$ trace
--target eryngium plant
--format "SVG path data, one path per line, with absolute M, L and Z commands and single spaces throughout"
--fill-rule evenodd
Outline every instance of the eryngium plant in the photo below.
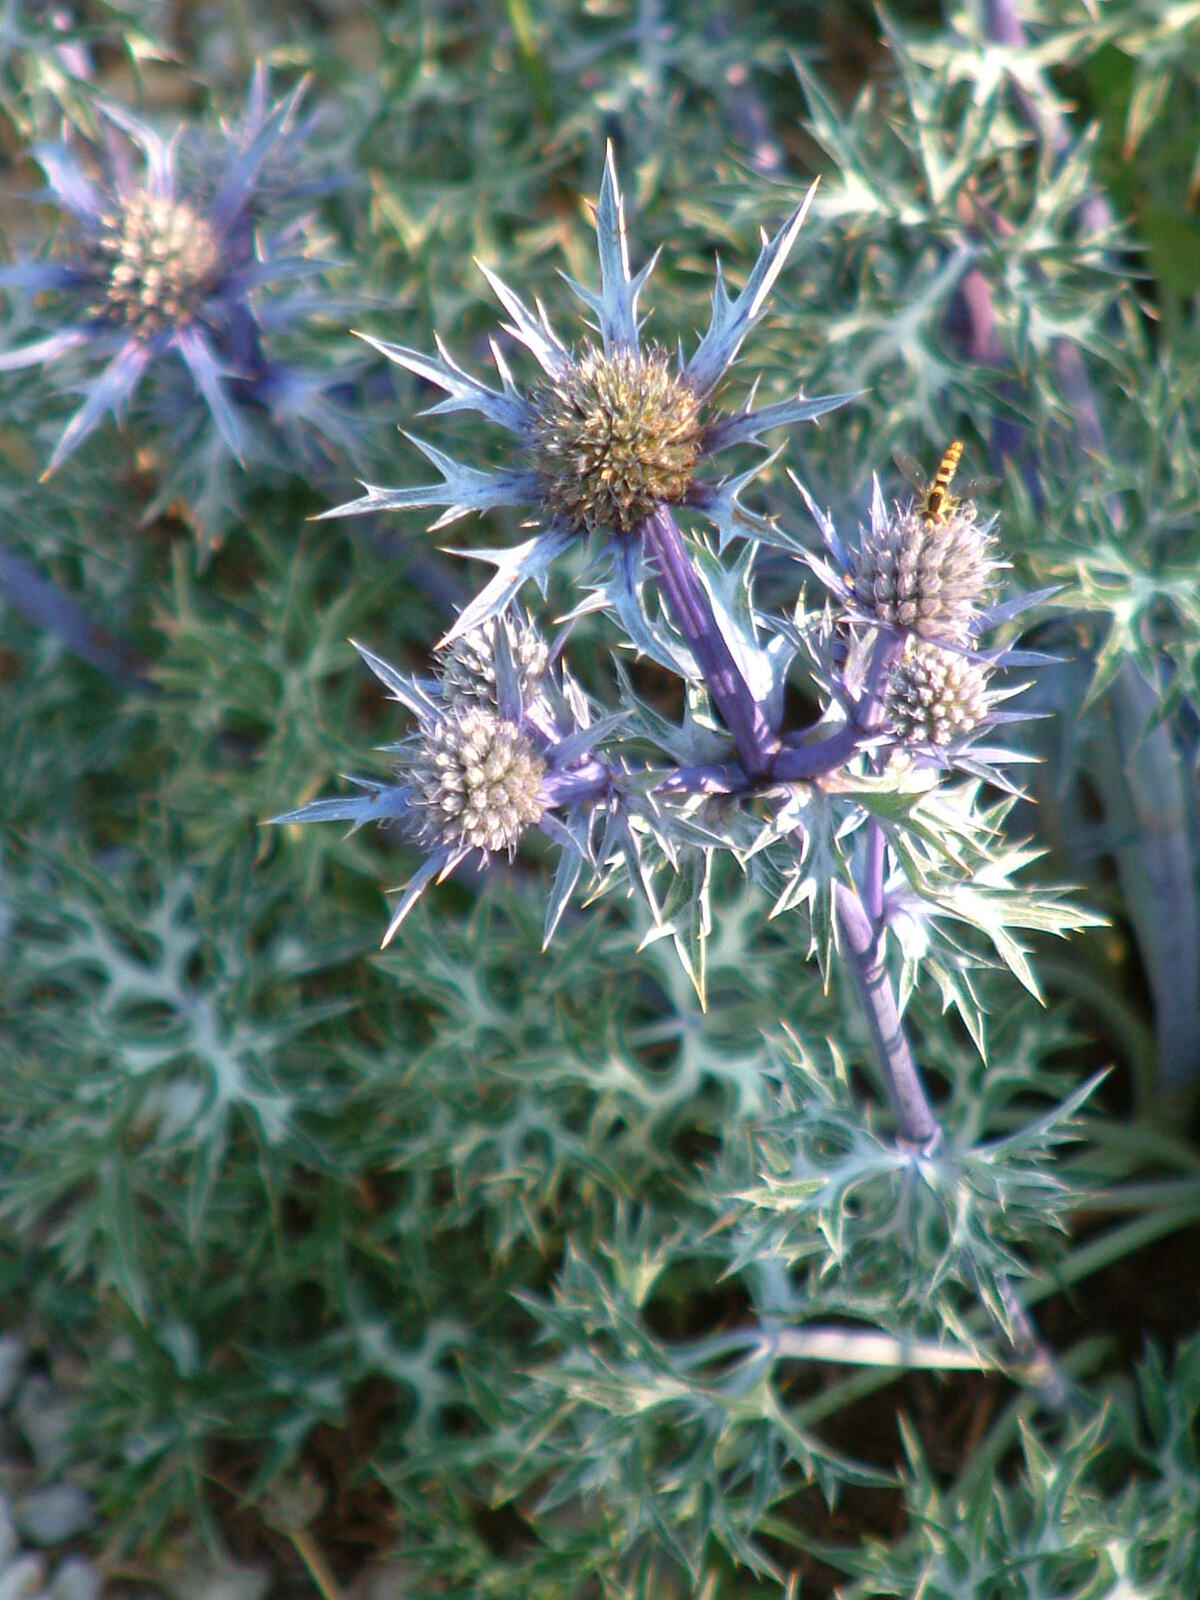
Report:
M 598 893 L 619 886 L 643 899 L 657 933 L 670 936 L 702 998 L 712 862 L 726 852 L 770 893 L 769 914 L 805 913 L 808 947 L 827 969 L 837 955 L 853 975 L 903 1140 L 925 1149 L 940 1132 L 899 1018 L 904 999 L 922 977 L 932 977 L 980 1040 L 983 1020 L 971 977 L 992 950 L 1032 987 L 1017 928 L 1061 931 L 1084 920 L 1011 881 L 1029 854 L 1004 842 L 1000 824 L 1017 790 L 1005 771 L 1015 753 L 985 738 L 1017 713 L 1001 711 L 993 673 L 1043 659 L 980 640 L 1040 596 L 990 604 L 998 566 L 992 522 L 947 492 L 889 505 L 876 482 L 867 531 L 847 550 L 829 518 L 808 501 L 831 560 L 810 554 L 799 537 L 742 510 L 737 496 L 749 477 L 714 478 L 710 462 L 725 447 L 813 417 L 844 399 L 796 400 L 720 415 L 712 394 L 758 320 L 805 216 L 807 197 L 763 249 L 742 292 L 731 300 L 718 276 L 709 328 L 689 360 L 641 344 L 636 304 L 653 262 L 631 274 L 618 180 L 610 152 L 596 212 L 601 287 L 571 286 L 596 317 L 601 342 L 570 350 L 539 303 L 533 313 L 490 272 L 488 276 L 543 376 L 524 394 L 495 346 L 500 389 L 483 385 L 450 360 L 371 340 L 388 357 L 448 391 L 433 413 L 477 411 L 516 440 L 512 464 L 488 473 L 465 467 L 428 444 L 442 484 L 378 490 L 331 514 L 441 506 L 437 527 L 468 511 L 522 504 L 544 527 L 519 549 L 485 554 L 499 570 L 442 640 L 442 666 L 429 681 L 406 678 L 369 653 L 368 664 L 418 720 L 399 752 L 396 785 L 361 780 L 362 796 L 317 801 L 279 820 L 389 821 L 425 854 L 386 931 L 390 939 L 424 887 L 472 857 L 514 852 L 527 829 L 545 831 L 562 849 L 546 923 L 547 940 L 585 869 Z M 523 618 L 505 611 L 528 578 L 543 586 L 553 558 L 585 537 L 597 541 L 583 610 L 605 609 L 632 646 L 684 681 L 686 714 L 676 723 L 642 699 L 620 667 L 620 705 L 598 717 L 558 663 L 566 635 L 547 649 Z M 822 612 L 771 616 L 757 609 L 752 590 L 755 550 L 766 540 L 824 583 L 832 596 Z M 784 716 L 784 678 L 799 653 L 826 700 L 815 726 L 793 727 Z M 717 526 L 717 545 L 682 535 L 676 514 L 702 512 Z M 736 537 L 742 552 L 728 565 L 719 556 Z M 1010 799 L 986 800 L 985 783 Z
M 368 665 L 415 718 L 390 782 L 359 778 L 360 795 L 317 800 L 277 820 L 384 822 L 422 855 L 384 935 L 391 940 L 427 886 L 470 859 L 482 865 L 541 833 L 561 850 L 544 923 L 550 941 L 578 882 L 636 899 L 650 940 L 669 937 L 703 1004 L 714 883 L 733 862 L 762 890 L 761 917 L 794 915 L 799 949 L 817 957 L 828 983 L 843 973 L 861 1011 L 856 1062 L 881 1089 L 889 1111 L 864 1110 L 831 1038 L 831 1068 L 796 1072 L 800 1119 L 700 1187 L 714 1212 L 706 1250 L 714 1281 L 746 1282 L 754 1315 L 727 1340 L 665 1341 L 643 1319 L 641 1301 L 662 1266 L 632 1265 L 643 1252 L 632 1221 L 629 1264 L 617 1239 L 606 1267 L 568 1255 L 551 1300 L 527 1300 L 549 1350 L 530 1378 L 487 1397 L 497 1431 L 523 1442 L 504 1492 L 537 1491 L 546 1507 L 576 1498 L 600 1505 L 627 1551 L 661 1542 L 696 1578 L 711 1540 L 749 1568 L 778 1575 L 755 1532 L 768 1509 L 806 1483 L 825 1490 L 880 1481 L 797 1422 L 781 1396 L 786 1361 L 833 1358 L 866 1364 L 1006 1367 L 1058 1405 L 1066 1385 L 1032 1327 L 1016 1287 L 1069 1189 L 1045 1169 L 1091 1089 L 994 1144 L 931 1098 L 906 1019 L 928 988 L 958 1013 L 983 1056 L 985 966 L 1006 965 L 1036 993 L 1021 929 L 1061 932 L 1090 920 L 1016 880 L 1034 853 L 1008 841 L 1003 824 L 1019 789 L 1008 771 L 1019 754 L 994 738 L 1018 713 L 1002 709 L 1005 668 L 1037 668 L 1045 658 L 985 639 L 1041 596 L 998 601 L 995 527 L 966 499 L 887 500 L 875 481 L 866 529 L 849 544 L 802 489 L 825 550 L 740 508 L 743 483 L 709 476 L 716 450 L 838 403 L 798 399 L 722 417 L 710 414 L 712 389 L 757 319 L 804 208 L 765 246 L 745 288 L 732 302 L 718 279 L 710 328 L 690 361 L 640 346 L 635 306 L 647 269 L 632 276 L 611 156 L 597 209 L 601 289 L 575 288 L 598 318 L 602 342 L 573 352 L 501 285 L 513 332 L 542 365 L 543 379 L 525 396 L 497 350 L 500 389 L 485 388 L 451 362 L 380 344 L 386 354 L 449 391 L 434 411 L 478 410 L 517 440 L 512 464 L 485 474 L 425 444 L 444 484 L 369 492 L 342 512 L 435 505 L 449 518 L 512 503 L 530 508 L 544 527 L 516 551 L 489 553 L 498 573 L 449 630 L 430 678 L 408 678 L 365 651 Z M 682 682 L 682 715 L 670 717 L 615 659 L 618 702 L 604 715 L 585 698 L 562 663 L 573 621 L 602 610 L 625 644 Z M 582 539 L 594 541 L 588 591 L 563 631 L 546 639 L 511 605 L 527 578 L 544 587 L 552 559 Z M 777 575 L 820 579 L 828 596 L 815 611 L 797 593 L 782 613 L 756 604 L 753 567 L 761 544 L 770 542 Z M 799 657 L 822 702 L 815 723 L 789 716 L 784 683 Z M 675 518 L 693 510 L 715 522 L 718 537 L 685 536 Z M 823 1311 L 866 1326 L 810 1327 Z
M 405 514 L 301 527 L 320 486 L 245 474 L 255 513 L 236 549 L 203 573 L 159 536 L 115 554 L 95 538 L 130 502 L 111 447 L 163 461 L 159 389 L 221 443 L 184 361 L 169 353 L 141 381 L 121 440 L 105 422 L 56 476 L 50 507 L 23 495 L 9 531 L 106 630 L 152 657 L 153 696 L 103 679 L 5 611 L 2 897 L 4 1332 L 32 1305 L 39 1366 L 67 1335 L 90 1395 L 75 1437 L 92 1467 L 107 1569 L 182 1575 L 175 1537 L 201 1521 L 287 1590 L 306 1584 L 288 1547 L 326 1554 L 330 1589 L 539 1600 L 812 1597 L 857 1572 L 843 1600 L 886 1594 L 1196 1593 L 1196 1360 L 1146 1390 L 1147 1430 L 1103 1379 L 1148 1325 L 1167 1338 L 1192 1322 L 1187 1244 L 1124 1260 L 1197 1213 L 1192 1151 L 1122 1108 L 1116 1126 L 1068 1115 L 1074 1061 L 1106 1061 L 1121 1032 L 1026 1003 L 957 909 L 1009 918 L 1018 852 L 1004 851 L 997 718 L 968 729 L 982 677 L 989 718 L 1013 678 L 985 647 L 1015 642 L 1009 621 L 976 630 L 993 573 L 946 634 L 910 631 L 890 668 L 876 746 L 852 728 L 841 767 L 751 782 L 648 561 L 640 606 L 619 623 L 635 710 L 595 754 L 624 771 L 591 816 L 606 829 L 623 788 L 651 884 L 619 904 L 629 854 L 606 858 L 606 902 L 567 909 L 539 959 L 545 867 L 565 805 L 545 805 L 515 845 L 471 845 L 451 883 L 427 889 L 381 958 L 368 956 L 383 883 L 401 882 L 432 849 L 419 812 L 337 842 L 339 828 L 254 831 L 251 820 L 338 788 L 338 771 L 402 789 L 435 718 L 389 704 L 344 646 L 351 634 L 430 682 L 457 730 L 483 707 L 551 762 L 523 715 L 499 716 L 495 640 L 461 638 L 429 668 L 421 656 L 450 586 Z M 1187 729 L 1195 662 L 1193 362 L 1164 315 L 1145 353 L 1124 342 L 1140 319 L 1098 237 L 1071 214 L 1096 177 L 1083 143 L 1058 162 L 1042 124 L 1066 36 L 1041 17 L 1033 50 L 935 30 L 923 12 L 918 60 L 897 41 L 863 97 L 812 95 L 808 129 L 828 137 L 826 177 L 771 304 L 709 408 L 843 389 L 869 392 L 794 440 L 792 463 L 842 534 L 826 619 L 815 583 L 795 606 L 803 510 L 767 472 L 740 498 L 781 518 L 783 550 L 735 540 L 717 562 L 701 511 L 667 499 L 715 611 L 757 631 L 739 666 L 787 750 L 819 749 L 864 698 L 878 635 L 855 531 L 871 472 L 897 444 L 931 455 L 960 431 L 975 471 L 990 422 L 1008 455 L 1017 416 L 1030 431 L 1007 471 L 1003 553 L 1030 542 L 1042 584 L 1095 573 L 1083 615 L 1041 641 L 1060 650 L 1089 624 L 1106 647 L 1156 664 Z M 571 271 L 595 287 L 568 204 L 581 133 L 602 113 L 679 276 L 659 279 L 640 347 L 706 326 L 689 292 L 717 245 L 737 287 L 786 212 L 801 106 L 778 65 L 831 13 L 695 7 L 506 8 L 528 37 L 468 28 L 460 7 L 368 8 L 324 31 L 329 5 L 289 8 L 286 42 L 255 17 L 264 49 L 343 97 L 348 172 L 373 208 L 352 236 L 360 282 L 392 284 L 403 310 L 382 335 L 431 353 L 436 325 L 474 372 L 481 305 L 462 313 L 472 246 L 531 304 L 538 292 L 580 359 L 602 336 L 571 325 L 545 254 L 568 230 Z M 867 842 L 875 822 L 886 853 L 882 903 L 867 908 L 902 1024 L 945 1133 L 929 1153 L 898 1140 L 840 915 L 811 884 L 874 882 Z M 518 674 L 573 673 L 610 707 L 616 627 L 602 609 L 559 632 L 566 582 L 552 573 L 554 612 L 497 615 Z M 50 72 L 65 5 L 8 0 L 0 36 L 24 29 L 22 138 L 96 126 Z M 1047 1417 L 996 1370 L 1014 1285 L 1039 1312 L 1073 1382 L 1070 1412 Z M 22 414 L 4 444 L 44 466 L 70 412 L 29 370 L 7 384 Z M 1107 449 L 1080 448 L 1081 411 L 1037 358 L 1064 335 L 1082 345 L 1109 431 Z M 951 296 L 989 279 L 1009 371 L 969 366 Z M 149 87 L 156 105 L 239 56 L 235 6 L 180 71 L 156 61 Z M 1156 926 L 1176 1007 L 1191 1025 L 1187 930 L 1161 897 L 1125 893 Z M 504 431 L 473 415 L 431 419 L 428 437 L 476 467 L 505 467 Z M 1071 714 L 1043 724 L 1049 748 L 1092 731 L 1088 662 L 1035 675 Z M 698 882 L 712 908 L 703 1017 L 665 931 L 688 952 Z M 1035 960 L 1059 995 L 1101 961 L 1108 996 L 1115 940 Z M 101 92 L 116 93 L 102 0 L 63 39 L 95 51 Z M 1148 835 L 1112 808 L 1099 839 L 1093 806 L 1071 832 L 1084 852 Z M 279 1502 L 315 1472 L 326 1508 L 291 1537 Z M 789 120 L 764 182 L 737 172 L 726 139 L 738 126 L 745 163 L 772 158 L 767 108 Z M 943 1005 L 943 981 L 988 1015 L 978 1054 Z M 900 634 L 910 598 L 873 557 L 871 592 Z M 1159 728 L 1122 747 L 1160 793 Z M 591 548 L 603 580 L 609 530 L 599 523 L 564 554 L 572 578 Z M 522 395 L 545 392 L 545 374 L 500 335 Z M 825 987 L 802 942 L 813 915 L 832 936 Z M 894 1423 L 910 1416 L 922 1441 L 905 1489 Z M 180 8 L 156 8 L 166 50 L 186 48 Z M 336 56 L 365 29 L 378 29 L 365 72 Z M 477 778 L 475 761 L 448 787 L 453 821 Z M 1099 1450 L 1089 1423 L 1104 1405 L 1121 1438 Z M 1115 39 L 1137 7 L 1123 0 L 1095 26 Z M 862 15 L 836 16 L 842 69 Z M 384 1545 L 399 1561 L 388 1578 L 361 1568 Z M 1082 26 L 1066 46 L 1086 95 Z M 690 452 L 692 422 L 681 409 L 671 449 Z M 1128 514 L 1106 529 L 1095 518 L 1113 494 Z M 47 370 L 91 373 L 83 347 Z M 767 842 L 726 848 L 733 821 Z M 1022 1473 L 1014 1432 L 1028 1418 L 1031 1447 Z M 401 739 L 388 771 L 365 751 Z M 807 832 L 781 832 L 789 794 Z M 375 482 L 417 482 L 397 459 Z M 787 1024 L 795 1051 L 764 1046 Z
M 241 115 L 214 132 L 181 125 L 170 139 L 120 105 L 97 102 L 108 137 L 102 147 L 85 148 L 78 139 L 36 143 L 31 152 L 47 176 L 44 199 L 61 211 L 64 225 L 50 255 L 16 263 L 0 272 L 0 283 L 38 299 L 35 316 L 52 330 L 0 352 L 0 373 L 63 364 L 65 386 L 84 394 L 52 452 L 44 475 L 50 475 L 82 445 L 109 414 L 120 419 L 129 411 L 144 380 L 156 379 L 145 409 L 164 432 L 164 475 L 178 469 L 178 457 L 197 447 L 197 421 L 208 419 L 211 437 L 202 447 L 209 467 L 220 457 L 279 461 L 282 449 L 297 450 L 304 431 L 339 440 L 345 435 L 325 390 L 345 374 L 307 370 L 273 352 L 273 336 L 324 309 L 326 302 L 311 283 L 326 265 L 313 254 L 307 206 L 315 185 L 303 145 L 310 127 L 298 116 L 306 85 L 271 104 L 265 69 L 258 68 Z

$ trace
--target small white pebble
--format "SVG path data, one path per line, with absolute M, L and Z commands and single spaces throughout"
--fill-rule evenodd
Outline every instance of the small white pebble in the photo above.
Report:
M 80 1557 L 70 1557 L 58 1568 L 49 1585 L 49 1594 L 53 1600 L 99 1600 L 101 1589 L 99 1574 L 91 1563 Z
M 90 1496 L 75 1484 L 62 1483 L 35 1490 L 24 1496 L 15 1506 L 15 1515 L 18 1526 L 27 1539 L 42 1546 L 65 1542 L 89 1526 L 93 1519 L 93 1509 Z
M 0 1492 L 0 1571 L 10 1562 L 19 1550 L 19 1538 L 12 1518 L 9 1500 Z
M 39 1470 L 46 1471 L 58 1465 L 66 1455 L 70 1416 L 69 1407 L 61 1400 L 49 1379 L 41 1374 L 33 1374 L 22 1383 L 14 1408 L 15 1420 L 33 1454 Z
M 265 1569 L 232 1563 L 214 1564 L 206 1558 L 198 1558 L 195 1562 L 172 1574 L 165 1580 L 175 1600 L 261 1600 L 271 1581 Z
M 46 1576 L 45 1565 L 41 1557 L 35 1554 L 28 1554 L 6 1567 L 0 1575 L 0 1600 L 27 1600 L 42 1590 Z

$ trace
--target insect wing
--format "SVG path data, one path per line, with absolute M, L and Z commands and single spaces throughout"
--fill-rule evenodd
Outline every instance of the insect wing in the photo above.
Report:
M 918 494 L 926 494 L 930 486 L 929 476 L 913 456 L 900 449 L 895 449 L 892 453 L 892 458 L 903 477 Z
M 960 499 L 973 501 L 982 496 L 990 494 L 1003 486 L 1004 479 L 996 476 L 984 475 L 970 478 L 957 485 L 956 492 Z

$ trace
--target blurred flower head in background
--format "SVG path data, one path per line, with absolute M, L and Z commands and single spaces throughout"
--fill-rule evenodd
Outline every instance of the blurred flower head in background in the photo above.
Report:
M 256 68 L 242 113 L 212 137 L 190 141 L 182 124 L 169 139 L 125 109 L 107 102 L 98 107 L 107 125 L 104 146 L 87 148 L 78 139 L 36 144 L 32 151 L 48 179 L 44 199 L 62 211 L 68 223 L 49 257 L 18 262 L 0 271 L 0 284 L 37 298 L 37 315 L 55 317 L 53 332 L 0 352 L 0 372 L 50 365 L 74 351 L 94 369 L 81 378 L 73 367 L 67 382 L 84 397 L 58 441 L 46 470 L 49 475 L 89 437 L 107 414 L 122 416 L 144 376 L 166 358 L 179 359 L 226 452 L 242 462 L 252 450 L 247 412 L 278 409 L 289 394 L 311 397 L 312 381 L 299 373 L 292 379 L 264 350 L 263 335 L 323 306 L 308 284 L 324 267 L 307 246 L 308 219 L 297 208 L 314 190 L 300 150 L 310 127 L 298 117 L 306 84 L 272 103 L 265 68 Z

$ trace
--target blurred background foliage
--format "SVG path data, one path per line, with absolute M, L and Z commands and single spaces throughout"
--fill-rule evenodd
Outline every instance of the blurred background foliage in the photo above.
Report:
M 733 871 L 717 880 L 707 1013 L 631 907 L 577 908 L 542 954 L 543 871 L 535 853 L 429 896 L 388 953 L 376 953 L 382 889 L 406 876 L 393 838 L 261 827 L 403 732 L 362 671 L 347 637 L 417 666 L 480 572 L 442 556 L 417 519 L 311 524 L 369 465 L 396 484 L 422 468 L 396 433 L 432 395 L 364 362 L 357 462 L 239 485 L 238 524 L 203 561 L 183 505 L 158 506 L 136 425 L 104 429 L 48 484 L 36 479 L 70 404 L 36 374 L 4 377 L 0 432 L 0 1015 L 0 1276 L 4 1320 L 72 1393 L 72 1462 L 96 1509 L 81 1539 L 113 1592 L 183 1591 L 196 1562 L 236 1561 L 251 1593 L 556 1597 L 704 1595 L 1182 1596 L 1200 1590 L 1198 1326 L 1200 999 L 1196 848 L 1200 619 L 1198 341 L 1200 8 L 1136 0 L 937 6 L 453 0 L 204 5 L 6 0 L 0 8 L 0 151 L 10 247 L 39 237 L 31 140 L 94 127 L 98 94 L 171 120 L 237 105 L 260 57 L 283 88 L 306 75 L 343 182 L 316 203 L 353 325 L 424 350 L 435 327 L 462 361 L 481 367 L 495 314 L 473 257 L 555 310 L 591 269 L 586 207 L 609 139 L 623 170 L 636 260 L 667 244 L 648 302 L 662 344 L 703 326 L 714 253 L 734 280 L 813 174 L 822 188 L 757 350 L 763 398 L 857 389 L 860 399 L 798 436 L 762 479 L 762 504 L 793 527 L 807 523 L 785 466 L 852 527 L 896 446 L 931 464 L 960 435 L 971 473 L 992 473 L 1015 586 L 1061 585 L 1033 640 L 1064 659 L 1038 681 L 1036 800 L 1013 817 L 1048 852 L 1035 871 L 1077 883 L 1110 926 L 1035 955 L 1048 1009 L 996 976 L 987 1066 L 926 994 L 913 999 L 913 1029 L 960 1147 L 987 1148 L 1040 1118 L 1015 1212 L 983 1164 L 946 1162 L 936 1206 L 907 1191 L 861 1103 L 869 1072 L 852 998 L 821 980 Z M 971 1308 L 998 1267 L 1016 1271 L 1071 1391 L 1055 1410 L 1036 1383 L 923 1359 L 917 1340 L 980 1339 Z M 572 666 L 599 693 L 611 682 L 612 633 L 591 618 L 572 635 Z M 364 359 L 332 315 L 311 336 L 331 360 Z M 781 601 L 788 574 L 766 557 L 759 592 Z M 867 1327 L 896 1337 L 900 1354 L 855 1343 Z M 841 1336 L 805 1345 L 813 1321 Z

